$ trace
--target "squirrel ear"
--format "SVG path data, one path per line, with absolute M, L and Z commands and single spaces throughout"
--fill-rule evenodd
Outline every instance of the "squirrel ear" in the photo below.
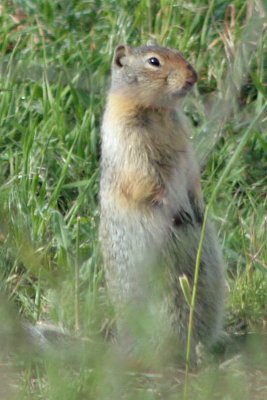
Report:
M 126 58 L 130 51 L 130 47 L 126 45 L 120 45 L 116 47 L 113 59 L 113 64 L 116 66 L 121 68 L 122 67 L 126 64 L 125 63 Z

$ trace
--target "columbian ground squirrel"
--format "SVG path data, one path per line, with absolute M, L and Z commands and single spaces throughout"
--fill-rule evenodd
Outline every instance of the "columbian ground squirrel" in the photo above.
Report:
M 117 315 L 118 335 L 121 341 L 132 336 L 135 328 L 131 325 L 131 318 L 136 320 L 140 314 L 139 325 L 145 324 L 141 317 L 154 318 L 153 333 L 149 332 L 148 339 L 156 346 L 160 343 L 175 343 L 180 352 L 184 351 L 187 338 L 188 327 L 189 305 L 182 291 L 179 278 L 186 275 L 192 289 L 197 252 L 202 225 L 204 209 L 198 164 L 189 139 L 185 118 L 181 112 L 181 98 L 189 92 L 197 81 L 197 74 L 194 69 L 177 50 L 151 45 L 135 48 L 125 45 L 116 47 L 112 65 L 112 81 L 103 118 L 102 133 L 101 196 L 101 213 L 100 234 L 107 285 Z M 210 222 L 208 222 L 203 246 L 193 327 L 193 349 L 199 342 L 209 346 L 216 342 L 222 329 L 224 296 L 224 276 L 222 259 L 215 232 Z M 136 314 L 127 317 L 127 309 Z M 173 347 L 170 353 L 176 353 Z

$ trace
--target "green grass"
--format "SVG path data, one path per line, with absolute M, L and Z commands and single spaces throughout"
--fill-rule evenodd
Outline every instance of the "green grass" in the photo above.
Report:
M 183 371 L 158 373 L 133 372 L 103 340 L 112 329 L 114 316 L 107 298 L 97 236 L 99 217 L 98 196 L 101 116 L 109 83 L 109 70 L 113 49 L 118 43 L 143 44 L 152 34 L 162 44 L 180 49 L 197 68 L 200 78 L 198 86 L 185 103 L 185 111 L 192 123 L 192 134 L 202 168 L 204 193 L 207 201 L 214 197 L 210 210 L 217 227 L 227 266 L 229 288 L 226 327 L 232 334 L 262 332 L 256 340 L 250 339 L 239 359 L 231 359 L 227 366 L 207 363 L 199 373 L 190 377 L 190 397 L 198 399 L 260 399 L 266 386 L 266 345 L 267 281 L 266 209 L 267 169 L 267 60 L 266 8 L 263 2 L 257 1 L 257 10 L 250 14 L 250 1 L 233 0 L 231 10 L 227 1 L 133 1 L 23 0 L 19 1 L 3 1 L 0 19 L 0 201 L 0 289 L 21 315 L 30 321 L 47 320 L 87 338 L 84 349 L 62 360 L 48 355 L 43 363 L 30 363 L 22 357 L 13 367 L 3 361 L 0 371 L 4 370 L 18 387 L 18 393 L 11 398 L 28 399 L 182 399 Z M 229 165 L 230 159 L 234 162 L 214 195 L 214 189 Z M 18 5 L 24 10 L 25 20 L 15 19 Z M 1 325 L 5 325 L 9 314 L 1 311 Z M 245 138 L 247 130 L 253 119 L 257 120 Z

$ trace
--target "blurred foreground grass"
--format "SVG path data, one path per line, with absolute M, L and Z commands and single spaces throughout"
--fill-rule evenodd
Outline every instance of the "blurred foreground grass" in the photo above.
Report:
M 185 110 L 192 123 L 192 134 L 203 170 L 203 184 L 206 200 L 210 198 L 216 184 L 252 119 L 258 116 L 267 101 L 267 10 L 263 1 L 162 1 L 158 2 L 148 1 L 22 0 L 1 2 L 0 9 L 0 127 L 0 205 L 0 280 L 1 290 L 25 318 L 32 321 L 48 320 L 85 338 L 83 349 L 62 359 L 50 353 L 41 364 L 21 357 L 11 363 L 4 356 L 0 368 L 0 397 L 26 399 L 179 399 L 182 395 L 183 371 L 146 372 L 126 365 L 105 342 L 104 337 L 110 333 L 114 318 L 106 294 L 97 235 L 99 214 L 98 201 L 99 159 L 100 148 L 99 133 L 113 48 L 122 41 L 136 46 L 143 43 L 153 34 L 161 44 L 180 49 L 197 68 L 200 78 L 198 86 L 185 103 Z M 262 399 L 267 397 L 266 327 L 267 303 L 266 191 L 267 187 L 267 113 L 266 108 L 251 130 L 246 144 L 216 196 L 212 209 L 222 245 L 228 270 L 229 296 L 226 327 L 231 334 L 245 334 L 245 351 L 219 364 L 207 363 L 198 374 L 192 374 L 190 387 L 192 397 L 199 399 Z M 3 328 L 13 314 L 4 308 L 0 315 L 0 323 Z

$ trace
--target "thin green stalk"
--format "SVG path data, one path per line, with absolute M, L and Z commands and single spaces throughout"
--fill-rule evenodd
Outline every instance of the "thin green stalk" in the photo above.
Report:
M 75 331 L 78 332 L 80 328 L 80 324 L 79 295 L 79 246 L 80 226 L 80 217 L 78 217 L 77 220 L 77 224 L 76 245 L 75 253 L 76 254 L 75 259 L 75 289 L 74 287 L 75 292 L 74 296 L 75 296 L 74 300 L 75 304 L 74 305 L 75 325 Z
M 194 279 L 190 308 L 189 316 L 188 329 L 187 343 L 186 352 L 186 364 L 185 377 L 184 388 L 183 399 L 187 399 L 188 393 L 189 372 L 190 364 L 191 348 L 193 329 L 193 320 L 195 308 L 196 299 L 198 283 L 200 268 L 201 256 L 206 227 L 208 214 L 209 212 L 209 208 L 211 203 L 209 203 L 206 208 L 204 216 L 200 239 L 196 259 Z
M 203 25 L 202 32 L 201 30 L 200 44 L 201 48 L 207 46 L 205 45 L 206 33 L 207 33 L 209 20 L 214 6 L 214 0 L 211 0 L 208 7 L 205 19 Z

